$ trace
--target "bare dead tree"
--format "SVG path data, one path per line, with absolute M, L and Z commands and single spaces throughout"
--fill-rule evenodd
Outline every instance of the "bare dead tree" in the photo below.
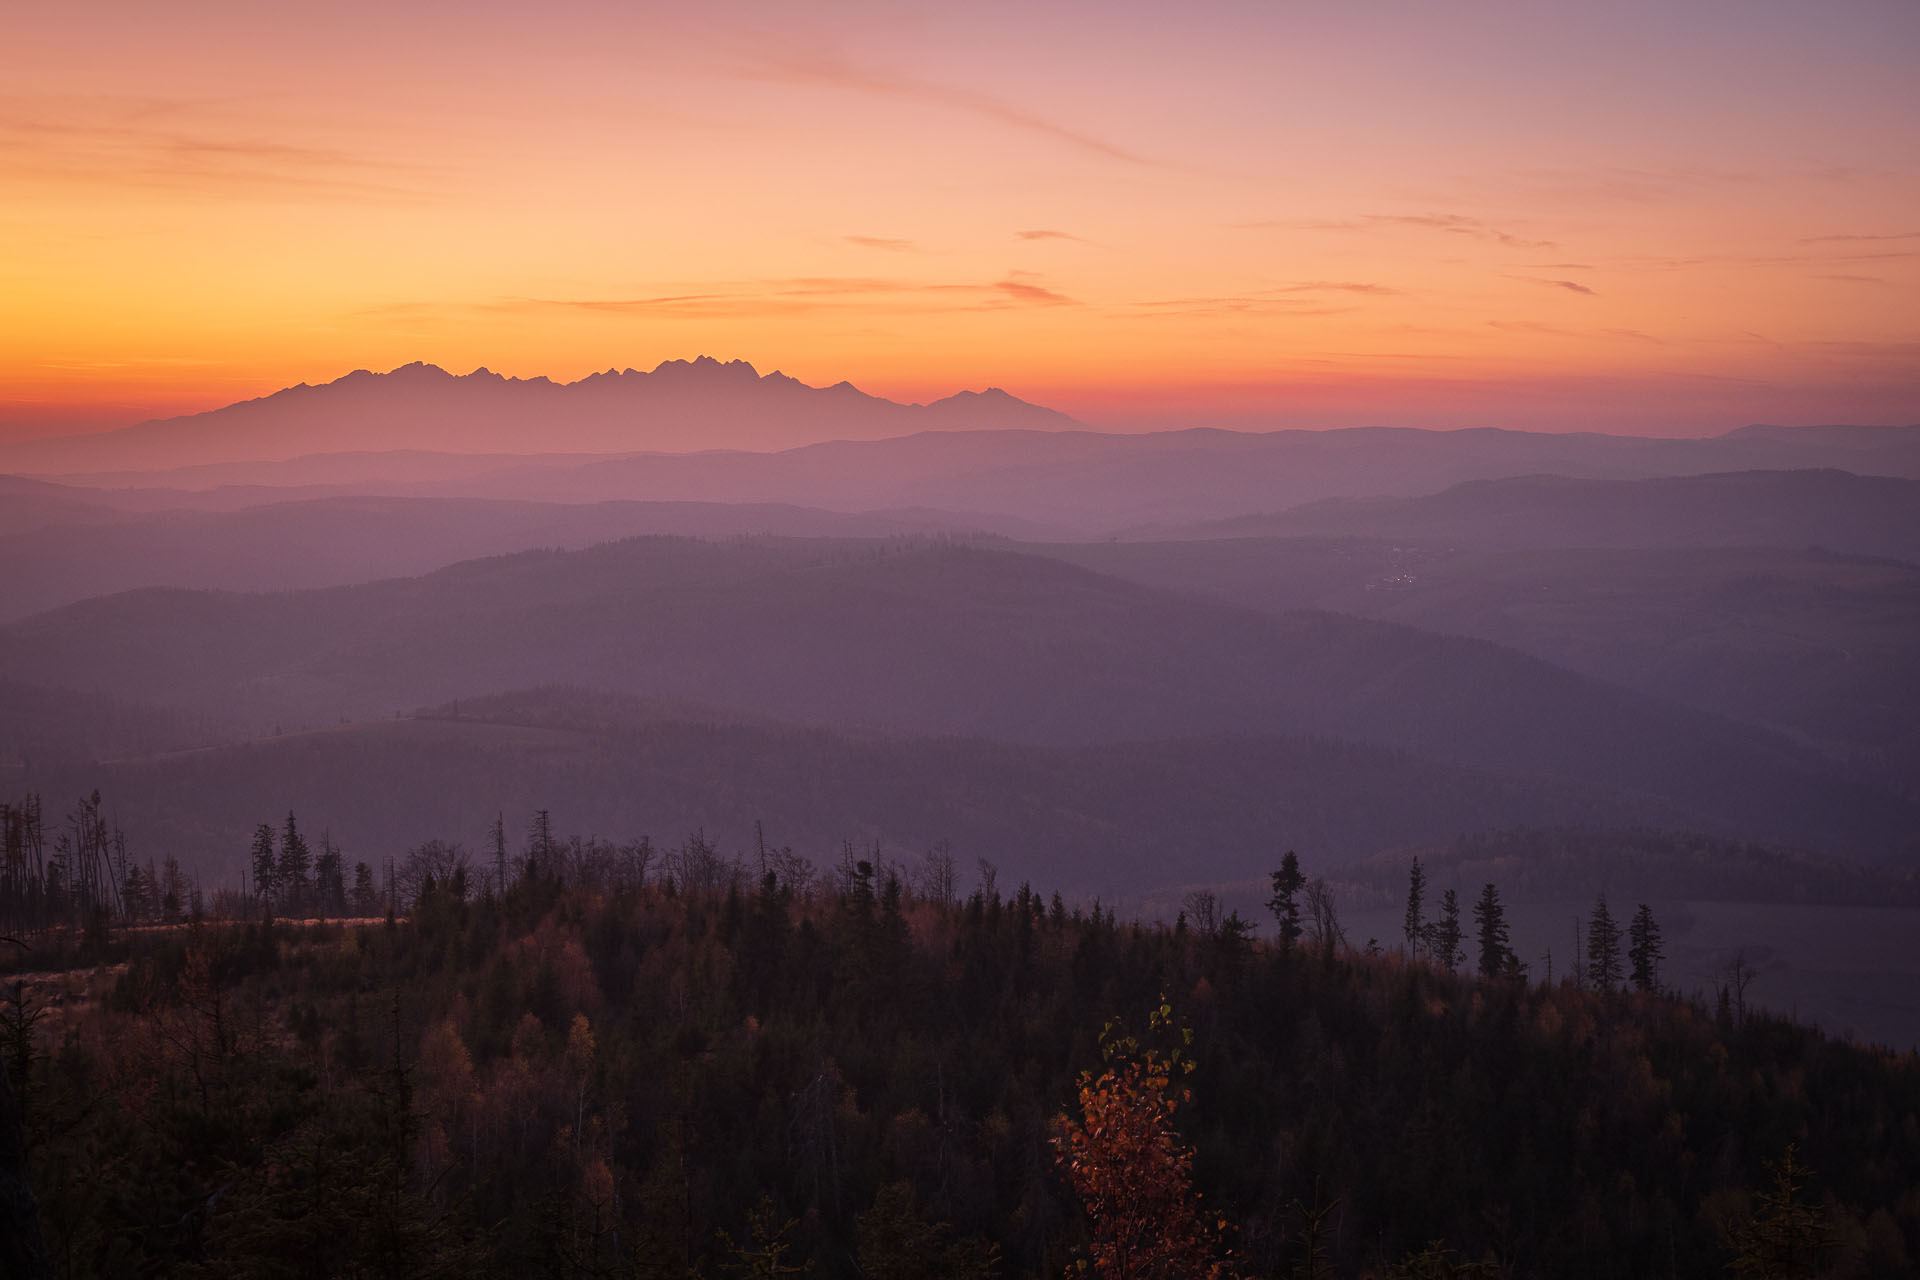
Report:
M 1212 889 L 1199 889 L 1187 893 L 1183 899 L 1182 908 L 1192 928 L 1205 937 L 1211 937 L 1218 932 L 1220 921 L 1218 896 Z
M 917 879 L 916 889 L 925 899 L 945 905 L 952 903 L 957 891 L 957 877 L 955 863 L 949 843 L 943 840 L 934 845 L 925 856 L 923 866 Z
M 1346 936 L 1338 918 L 1333 889 L 1323 877 L 1315 876 L 1306 883 L 1306 892 L 1309 929 L 1323 957 L 1331 959 L 1338 947 L 1345 944 Z
M 1743 1024 L 1746 1019 L 1746 991 L 1757 974 L 1757 970 L 1747 962 L 1744 949 L 1737 949 L 1727 963 L 1724 972 L 1726 979 L 1725 989 L 1730 993 L 1737 1022 Z
M 41 1226 L 28 1165 L 22 1112 L 14 1094 L 7 1065 L 0 1060 L 0 1273 L 18 1280 L 51 1280 L 53 1269 Z M 17 938 L 5 937 L 0 942 L 25 947 Z

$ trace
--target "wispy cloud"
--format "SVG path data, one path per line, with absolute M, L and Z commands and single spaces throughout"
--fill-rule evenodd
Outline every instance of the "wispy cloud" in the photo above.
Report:
M 859 235 L 842 236 L 844 242 L 858 247 L 893 252 L 914 252 L 918 248 L 912 240 Z
M 1920 250 L 1882 249 L 1857 252 L 1797 253 L 1761 255 L 1703 255 L 1663 258 L 1623 258 L 1615 264 L 1623 267 L 1654 270 L 1676 270 L 1723 267 L 1741 268 L 1782 267 L 1787 268 L 1833 266 L 1856 263 L 1902 261 L 1920 258 Z
M 1087 244 L 1094 243 L 1085 238 L 1062 230 L 1047 229 L 1017 230 L 1014 238 L 1025 241 L 1039 241 L 1056 240 Z
M 811 311 L 861 309 L 897 315 L 1079 305 L 1077 301 L 1022 272 L 988 282 L 923 281 L 882 277 L 797 277 L 716 284 L 683 291 L 607 297 L 546 297 L 508 296 L 438 308 L 430 304 L 397 304 L 385 310 L 460 309 L 512 313 L 576 313 L 612 315 L 657 315 L 691 319 L 800 314 Z
M 715 294 L 682 294 L 634 298 L 546 298 L 507 296 L 474 305 L 477 309 L 494 311 L 565 310 L 612 313 L 677 310 L 700 304 L 727 301 L 729 295 Z M 431 309 L 431 304 L 399 304 L 408 309 Z
M 1657 169 L 1605 166 L 1588 169 L 1529 169 L 1466 177 L 1458 185 L 1491 202 L 1516 202 L 1535 208 L 1543 201 L 1584 208 L 1602 204 L 1650 205 L 1682 199 L 1704 192 L 1722 192 L 1765 182 L 1761 174 L 1699 166 L 1674 166 Z
M 1528 239 L 1480 220 L 1459 215 L 1443 214 L 1408 215 L 1377 215 L 1364 215 L 1366 221 L 1378 225 L 1394 225 L 1421 228 L 1493 242 L 1512 248 L 1555 248 L 1553 241 Z
M 1509 278 L 1567 291 L 1586 296 L 1597 296 L 1594 289 L 1575 281 L 1563 279 L 1514 275 Z
M 78 101 L 32 101 L 0 99 L 0 166 L 14 176 L 227 197 L 277 198 L 290 196 L 406 202 L 426 198 L 418 180 L 431 173 L 423 166 L 393 162 L 328 146 L 309 145 L 260 137 L 258 126 L 236 120 L 231 109 L 215 110 L 188 100 Z
M 1016 301 L 1032 304 L 1051 305 L 1071 304 L 1073 300 L 1050 289 L 1015 279 L 1005 279 L 994 283 L 993 288 Z
M 1883 234 L 1834 234 L 1802 238 L 1797 242 L 1803 244 L 1875 242 L 1895 242 L 1920 239 L 1920 231 Z
M 1338 281 L 1302 281 L 1232 295 L 1204 295 L 1145 300 L 1127 304 L 1137 313 L 1159 315 L 1221 315 L 1291 317 L 1320 317 L 1350 313 L 1354 307 L 1328 305 L 1328 301 L 1314 295 L 1402 296 L 1401 290 L 1370 282 Z
M 1464 215 L 1431 214 L 1367 214 L 1341 219 L 1268 219 L 1236 224 L 1240 229 L 1263 229 L 1280 228 L 1311 231 L 1365 233 L 1397 228 L 1419 229 L 1466 237 L 1520 249 L 1548 249 L 1558 247 L 1554 241 L 1526 238 L 1506 229 Z
M 732 73 L 742 78 L 771 83 L 836 89 L 951 109 L 1069 145 L 1083 152 L 1134 166 L 1173 167 L 1086 131 L 1057 122 L 999 98 L 963 87 L 904 77 L 860 66 L 827 54 L 779 55 L 733 67 Z
M 1578 330 L 1529 320 L 1489 320 L 1488 326 L 1501 331 L 1537 334 L 1560 337 L 1578 337 L 1583 336 Z
M 1275 294 L 1287 294 L 1325 292 L 1335 292 L 1383 296 L 1399 296 L 1402 291 L 1375 283 L 1342 281 L 1307 281 L 1279 287 L 1268 292 Z

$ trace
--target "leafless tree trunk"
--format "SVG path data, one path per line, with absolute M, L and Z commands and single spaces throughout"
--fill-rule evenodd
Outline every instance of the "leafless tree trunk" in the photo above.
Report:
M 1736 951 L 1726 966 L 1727 986 L 1732 995 L 1737 1023 L 1745 1024 L 1745 994 L 1751 982 L 1757 975 L 1757 971 L 1746 961 L 1744 949 Z
M 51 1280 L 53 1270 L 40 1223 L 28 1167 L 22 1113 L 14 1095 L 5 1061 L 0 1061 L 0 1274 L 15 1280 Z M 0 941 L 17 944 L 14 939 L 7 938 Z
M 1192 928 L 1204 937 L 1212 938 L 1218 931 L 1220 919 L 1217 894 L 1208 888 L 1190 892 L 1184 896 L 1182 908 Z
M 1316 876 L 1310 879 L 1305 886 L 1310 930 L 1323 956 L 1331 960 L 1337 947 L 1345 942 L 1344 931 L 1339 923 L 1332 888 L 1323 877 Z

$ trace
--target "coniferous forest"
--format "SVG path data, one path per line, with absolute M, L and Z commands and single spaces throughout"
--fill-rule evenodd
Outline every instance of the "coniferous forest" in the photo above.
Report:
M 1920 3 L 1110 4 L 576 1 L 298 5 L 100 2 L 7 6 L 0 56 L 0 1280 L 1887 1280 L 1920 1275 L 1920 135 Z
M 330 846 L 310 866 L 296 821 L 263 825 L 249 890 L 185 904 L 122 892 L 109 904 L 68 893 L 69 917 L 14 940 L 0 1018 L 17 1132 L 0 1174 L 29 1173 L 47 1252 L 14 1242 L 19 1273 L 67 1276 L 1036 1277 L 1080 1273 L 1114 1277 L 1904 1275 L 1920 1251 L 1920 1063 L 1749 1009 L 1736 987 L 1689 1000 L 1661 991 L 1659 926 L 1650 911 L 1596 904 L 1580 972 L 1548 985 L 1507 949 L 1499 888 L 1432 901 L 1417 863 L 1409 867 L 1406 936 L 1393 947 L 1350 947 L 1311 857 L 1277 856 L 1262 929 L 1199 894 L 1171 926 L 1140 924 L 1023 884 L 1009 892 L 988 864 L 965 876 L 943 850 L 910 865 L 844 852 L 832 868 L 768 847 L 728 860 L 697 835 L 675 848 L 560 840 L 544 813 L 511 854 L 501 826 L 483 857 L 434 842 L 390 870 L 344 873 Z

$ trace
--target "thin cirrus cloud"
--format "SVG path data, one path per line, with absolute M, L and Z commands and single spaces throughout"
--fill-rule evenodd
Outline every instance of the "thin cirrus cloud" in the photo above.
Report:
M 1519 249 L 1548 249 L 1558 247 L 1555 241 L 1527 238 L 1479 219 L 1453 214 L 1365 214 L 1356 218 L 1334 219 L 1269 219 L 1237 224 L 1242 229 L 1284 229 L 1331 232 L 1366 233 L 1395 228 L 1411 228 L 1467 237 Z
M 1571 292 L 1585 296 L 1598 296 L 1594 289 L 1575 281 L 1543 277 L 1515 276 L 1511 278 Z
M 1512 248 L 1555 248 L 1553 241 L 1527 239 L 1476 219 L 1458 215 L 1375 215 L 1365 215 L 1366 221 L 1379 225 L 1396 225 L 1428 229 L 1490 241 Z
M 730 69 L 739 78 L 775 84 L 837 89 L 946 108 L 1070 145 L 1086 153 L 1134 166 L 1173 167 L 1166 162 L 1154 159 L 1090 133 L 1065 125 L 985 93 L 932 81 L 912 79 L 865 68 L 829 55 L 775 57 Z
M 1145 300 L 1129 304 L 1127 311 L 1135 317 L 1206 316 L 1307 318 L 1341 315 L 1353 311 L 1350 306 L 1332 306 L 1322 302 L 1293 297 L 1278 296 L 1273 290 L 1255 294 L 1229 295 L 1208 295 Z
M 1045 287 L 1014 279 L 996 281 L 992 287 L 1005 296 L 1021 303 L 1050 306 L 1072 304 L 1074 300 Z
M 876 277 L 798 277 L 754 282 L 745 287 L 627 297 L 596 298 L 502 297 L 463 306 L 467 309 L 495 312 L 600 314 L 609 316 L 654 314 L 684 318 L 731 318 L 760 315 L 780 315 L 833 308 L 869 308 L 894 313 L 921 313 L 1078 305 L 1076 300 L 1042 284 L 1016 275 L 986 283 L 928 282 Z
M 1489 327 L 1505 332 L 1524 333 L 1586 341 L 1598 336 L 1645 344 L 1662 346 L 1669 345 L 1665 340 L 1635 329 L 1615 328 L 1587 329 L 1559 326 L 1537 321 L 1495 319 L 1487 322 Z
M 1403 297 L 1402 290 L 1370 282 L 1350 281 L 1302 281 L 1239 294 L 1192 296 L 1141 301 L 1132 305 L 1138 308 L 1152 310 L 1168 309 L 1193 312 L 1228 312 L 1300 315 L 1322 315 L 1337 314 L 1350 308 L 1328 308 L 1308 300 L 1311 295 L 1328 293 L 1383 297 Z
M 1920 231 L 1883 234 L 1833 234 L 1802 238 L 1798 243 L 1807 244 L 1861 242 L 1893 242 L 1920 239 Z
M 1334 292 L 1384 296 L 1400 296 L 1403 291 L 1372 282 L 1334 281 L 1307 281 L 1279 287 L 1268 292 L 1279 294 Z
M 338 148 L 265 138 L 208 115 L 200 103 L 183 101 L 93 102 L 29 105 L 15 102 L 0 110 L 0 163 L 14 175 L 109 187 L 151 189 L 214 198 L 295 198 L 415 201 L 426 195 L 416 182 L 429 172 L 422 166 L 377 159 Z M 62 118 L 48 115 L 56 105 Z

